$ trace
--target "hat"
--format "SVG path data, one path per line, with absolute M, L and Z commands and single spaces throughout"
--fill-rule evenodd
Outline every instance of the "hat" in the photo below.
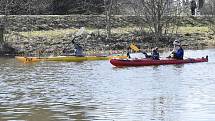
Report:
M 177 46 L 181 45 L 181 44 L 179 40 L 175 40 L 173 43 L 173 45 L 179 45 Z
M 157 51 L 158 49 L 158 47 L 156 47 L 151 50 L 153 51 Z
M 156 50 L 158 50 L 158 47 L 153 48 Z

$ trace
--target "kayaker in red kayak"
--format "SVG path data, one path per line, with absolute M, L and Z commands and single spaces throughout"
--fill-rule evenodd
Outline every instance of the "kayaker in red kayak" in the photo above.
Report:
M 170 55 L 169 58 L 173 58 L 183 60 L 184 52 L 184 51 L 179 40 L 176 39 L 173 43 L 174 47 L 173 50 Z
M 155 47 L 152 51 L 151 58 L 157 60 L 159 60 L 160 57 L 159 56 L 158 47 Z
M 130 52 L 131 54 L 133 49 L 135 52 L 140 52 L 145 55 L 145 58 L 151 58 L 157 60 L 159 60 L 159 56 L 158 47 L 154 47 L 156 48 L 152 49 L 152 51 L 151 55 L 148 55 L 145 51 L 138 48 L 134 43 L 133 41 L 127 49 L 127 57 L 130 58 L 134 58 L 132 57 L 131 57 Z
M 146 58 L 150 58 L 154 60 L 159 60 L 160 56 L 159 57 L 158 47 L 156 47 L 152 49 L 152 51 L 151 55 L 149 55 L 144 51 L 141 52 L 145 55 Z
M 130 54 L 131 52 L 131 48 L 129 46 L 127 49 L 127 57 L 130 58 L 131 58 Z

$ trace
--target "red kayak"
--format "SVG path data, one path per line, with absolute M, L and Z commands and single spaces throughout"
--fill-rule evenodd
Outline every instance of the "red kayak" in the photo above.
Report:
M 113 65 L 117 67 L 130 66 L 144 66 L 159 65 L 177 64 L 193 63 L 206 62 L 208 62 L 208 57 L 207 55 L 205 59 L 205 57 L 199 58 L 191 58 L 180 60 L 168 58 L 166 58 L 158 60 L 148 59 L 150 58 L 146 59 L 131 59 L 133 60 L 129 59 L 112 59 L 111 58 L 110 63 Z

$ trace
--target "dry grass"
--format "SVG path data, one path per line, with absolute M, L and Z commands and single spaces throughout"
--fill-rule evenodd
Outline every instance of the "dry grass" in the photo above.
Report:
M 179 27 L 178 32 L 183 34 L 187 33 L 191 33 L 189 34 L 194 33 L 208 33 L 210 31 L 208 27 Z
M 58 37 L 57 38 L 63 37 L 68 34 L 73 34 L 79 30 L 77 29 L 60 29 L 58 30 L 41 31 L 22 32 L 19 33 L 22 35 L 28 37 L 41 37 L 54 38 Z M 208 27 L 179 27 L 178 32 L 179 33 L 183 34 L 188 33 L 208 33 L 210 31 Z M 136 31 L 140 30 L 139 29 L 138 27 L 127 27 L 123 28 L 119 27 L 121 28 L 116 28 L 112 29 L 112 33 L 119 34 L 127 34 Z M 99 33 L 104 34 L 106 33 L 104 29 L 96 29 L 86 28 L 85 31 L 87 33 L 98 33 L 99 30 Z M 145 31 L 148 31 L 148 29 L 145 29 Z
M 60 30 L 56 30 L 42 31 L 38 31 L 24 32 L 20 32 L 21 35 L 28 37 L 45 37 L 50 38 L 63 37 L 64 35 L 73 33 L 77 31 L 77 29 L 58 29 Z

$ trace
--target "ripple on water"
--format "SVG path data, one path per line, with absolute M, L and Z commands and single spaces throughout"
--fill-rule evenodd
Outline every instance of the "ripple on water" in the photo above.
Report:
M 193 51 L 186 51 L 186 56 L 192 56 L 196 57 L 209 54 L 209 62 L 205 63 L 178 65 L 152 66 L 144 67 L 118 68 L 112 67 L 108 61 L 94 61 L 78 63 L 50 62 L 45 62 L 29 64 L 22 64 L 17 62 L 12 59 L 0 59 L 0 120 L 28 120 L 29 116 L 33 120 L 108 120 L 135 120 L 140 121 L 145 120 L 166 121 L 170 121 L 174 120 L 183 121 L 187 120 L 192 121 L 213 121 L 215 118 L 215 103 L 214 89 L 215 87 L 213 70 L 215 70 L 215 56 L 214 50 L 207 50 Z

